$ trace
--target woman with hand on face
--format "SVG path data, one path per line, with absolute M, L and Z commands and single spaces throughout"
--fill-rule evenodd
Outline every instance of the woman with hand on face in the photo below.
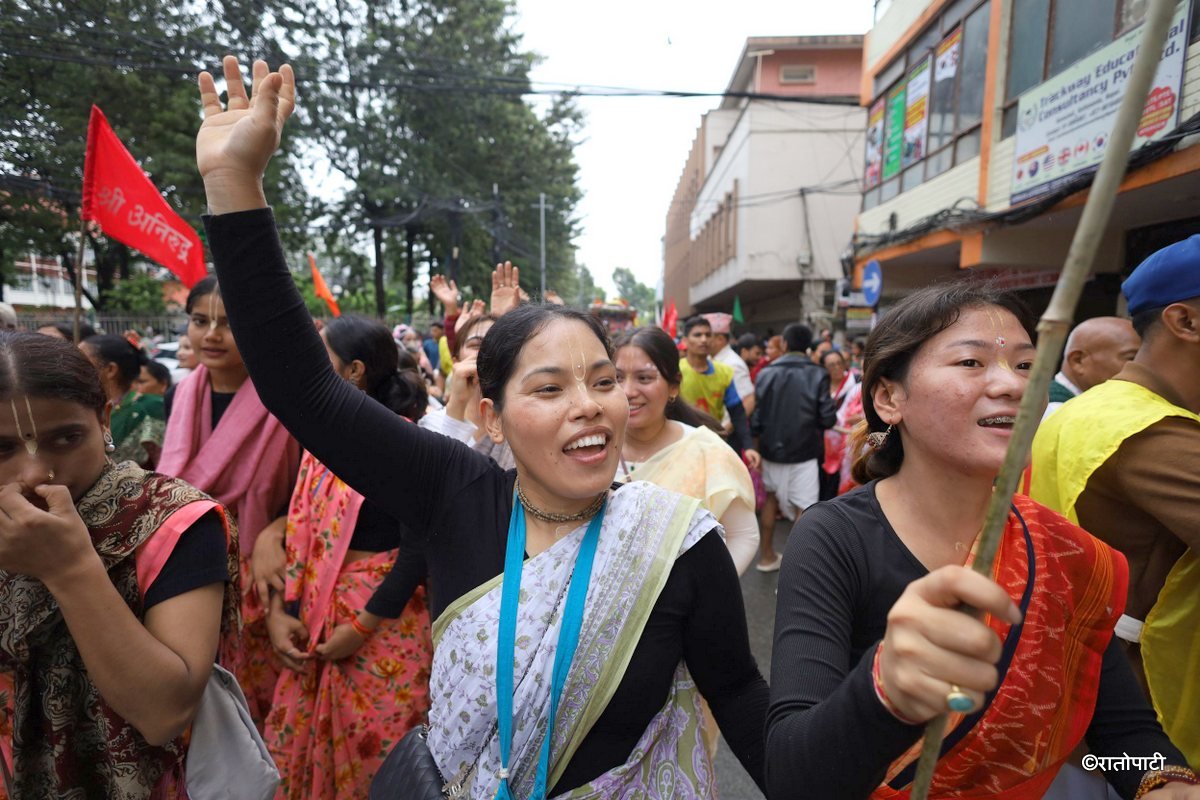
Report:
M 0 337 L 0 670 L 13 680 L 4 715 L 12 725 L 2 744 L 13 756 L 12 791 L 15 798 L 141 798 L 181 796 L 185 749 L 181 737 L 197 711 L 223 632 L 237 642 L 236 539 L 220 505 L 182 481 L 146 472 L 131 462 L 113 464 L 107 398 L 93 364 L 71 343 L 37 334 L 4 331 Z
M 1027 310 L 1010 294 L 963 282 L 917 291 L 896 304 L 881 320 L 866 343 L 862 397 L 873 450 L 854 466 L 862 487 L 811 508 L 796 524 L 784 556 L 779 585 L 769 718 L 767 780 L 771 798 L 903 798 L 909 795 L 926 722 L 943 713 L 950 715 L 930 798 L 1041 798 L 1075 748 L 1084 740 L 1097 756 L 1164 755 L 1163 771 L 1136 766 L 1105 775 L 1123 798 L 1200 798 L 1200 786 L 1157 722 L 1111 633 L 1125 601 L 1128 572 L 1124 557 L 1057 514 L 1021 496 L 1015 497 L 990 579 L 969 568 L 1035 353 Z M 981 610 L 982 620 L 958 611 L 963 604 Z
M 621 481 L 645 480 L 697 499 L 722 523 L 727 546 L 740 576 L 749 566 L 758 550 L 759 528 L 754 511 L 755 499 L 749 471 L 735 451 L 717 435 L 719 422 L 677 398 L 681 381 L 677 350 L 671 338 L 659 328 L 643 327 L 622 332 L 614 342 L 617 378 L 630 404 L 630 414 L 617 477 Z M 758 454 L 752 450 L 748 452 L 752 466 L 757 466 Z
M 295 99 L 291 68 L 270 75 L 264 62 L 255 63 L 255 105 L 247 98 L 235 58 L 225 59 L 230 109 L 222 110 L 211 75 L 200 76 L 205 119 L 197 139 L 197 158 L 212 213 L 205 221 L 236 333 L 263 397 L 322 463 L 426 540 L 435 641 L 428 745 L 443 776 L 467 797 L 605 797 L 655 792 L 665 784 L 674 798 L 712 797 L 715 789 L 695 721 L 697 686 L 711 704 L 730 745 L 756 781 L 760 779 L 766 688 L 750 653 L 737 577 L 716 521 L 697 501 L 640 481 L 611 490 L 628 414 L 602 326 L 584 313 L 557 306 L 521 306 L 502 317 L 484 339 L 477 363 L 484 425 L 492 441 L 509 443 L 518 466 L 510 471 L 453 440 L 410 425 L 350 386 L 331 369 L 286 267 L 260 181 Z
M 167 426 L 158 471 L 183 479 L 222 502 L 237 521 L 244 570 L 248 569 L 258 535 L 270 527 L 281 531 L 299 466 L 300 446 L 262 403 L 250 378 L 230 328 L 217 279 L 210 276 L 198 282 L 190 291 L 185 308 L 189 318 L 188 336 L 200 363 L 184 381 L 172 387 L 164 398 Z M 252 588 L 248 573 L 243 581 L 243 658 L 235 670 L 256 722 L 261 723 L 269 709 L 279 669 L 263 624 L 265 612 Z
M 106 394 L 112 406 L 110 427 L 116 449 L 112 457 L 115 462 L 131 461 L 147 469 L 153 469 L 160 457 L 165 429 L 165 414 L 162 396 L 140 394 L 133 386 L 149 359 L 121 335 L 106 334 L 90 337 L 82 342 L 80 347 L 99 372 Z
M 285 536 L 263 535 L 256 544 L 253 569 L 265 582 L 256 587 L 270 610 L 267 622 L 270 639 L 285 667 L 277 683 L 264 737 L 282 776 L 279 797 L 300 800 L 364 796 L 383 759 L 405 732 L 422 722 L 429 707 L 428 682 L 432 645 L 423 584 L 426 571 L 424 556 L 389 513 L 349 487 L 306 451 L 289 509 Z M 345 314 L 327 323 L 320 332 L 332 367 L 343 380 L 399 415 L 424 403 L 424 384 L 400 374 L 394 341 L 383 324 Z

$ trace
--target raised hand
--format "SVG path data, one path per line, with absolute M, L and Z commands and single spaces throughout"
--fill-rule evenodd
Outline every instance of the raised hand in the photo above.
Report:
M 483 301 L 475 298 L 469 306 L 460 313 L 455 323 L 455 332 L 456 336 L 473 320 L 478 317 L 483 316 L 486 312 L 486 307 Z
M 519 305 L 521 301 L 519 282 L 519 268 L 507 261 L 501 264 L 497 264 L 492 274 L 491 313 L 496 316 L 501 316 Z
M 270 72 L 266 62 L 259 60 L 253 64 L 251 97 L 247 95 L 237 60 L 234 56 L 227 56 L 222 60 L 228 95 L 227 107 L 223 110 L 212 74 L 203 71 L 198 78 L 204 120 L 198 132 L 196 141 L 197 163 L 213 213 L 227 213 L 266 206 L 260 183 L 266 167 L 279 144 L 285 122 L 295 108 L 295 81 L 291 66 L 283 65 L 277 73 Z
M 458 312 L 458 299 L 459 289 L 453 280 L 447 281 L 444 275 L 433 275 L 430 281 L 431 292 L 444 307 L 448 316 Z
M 543 300 L 547 303 L 563 306 L 565 303 L 564 299 L 560 296 L 553 289 L 548 289 L 545 293 Z

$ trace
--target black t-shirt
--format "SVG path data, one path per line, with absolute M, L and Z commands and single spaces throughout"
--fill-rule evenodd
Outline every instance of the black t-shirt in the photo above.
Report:
M 332 370 L 323 345 L 288 272 L 269 209 L 205 218 L 206 227 L 234 334 L 262 401 L 302 444 L 337 475 L 402 522 L 414 538 L 424 540 L 430 580 L 431 613 L 435 618 L 455 599 L 502 572 L 515 476 L 461 443 L 411 424 L 349 385 Z M 624 763 L 655 714 L 663 707 L 675 668 L 682 658 L 710 705 L 724 736 L 753 779 L 761 785 L 764 723 L 767 689 L 750 652 L 743 603 L 736 570 L 718 532 L 712 531 L 676 561 L 612 700 L 578 749 L 552 793 L 567 792 Z
M 211 403 L 211 427 L 215 429 L 223 415 L 232 402 L 237 393 L 222 393 L 214 391 L 210 385 Z M 171 415 L 176 388 L 178 384 L 170 386 L 164 396 L 164 419 L 169 421 Z
M 769 797 L 842 800 L 868 797 L 881 782 L 887 767 L 921 737 L 924 727 L 904 724 L 891 715 L 876 698 L 871 674 L 874 649 L 884 636 L 888 613 L 908 584 L 929 572 L 904 544 L 882 513 L 872 482 L 836 499 L 812 506 L 797 522 L 790 537 L 780 573 L 772 666 L 771 702 L 767 723 Z M 1114 637 L 1104 655 L 1096 708 L 1085 739 L 1096 755 L 1147 754 L 1160 752 L 1173 764 L 1187 763 L 1162 731 Z M 1133 798 L 1142 774 L 1132 771 L 1108 773 L 1108 779 L 1123 797 Z
M 143 610 L 147 610 L 160 603 L 198 588 L 215 583 L 229 582 L 225 530 L 216 511 L 209 511 L 183 532 L 156 579 L 144 592 Z

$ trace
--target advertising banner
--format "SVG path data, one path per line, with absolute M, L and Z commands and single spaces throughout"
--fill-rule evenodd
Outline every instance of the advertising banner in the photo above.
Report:
M 866 166 L 864 174 L 864 190 L 869 190 L 881 182 L 883 159 L 883 145 L 885 100 L 881 98 L 870 108 L 866 138 Z
M 1011 203 L 1016 204 L 1049 192 L 1080 174 L 1098 168 L 1137 52 L 1141 31 L 1140 26 L 1019 97 Z M 1133 145 L 1134 150 L 1170 131 L 1176 125 L 1188 35 L 1187 3 L 1178 4 L 1151 91 Z
M 905 83 L 902 82 L 887 95 L 886 126 L 883 171 L 882 179 L 886 181 L 896 176 L 901 168 L 904 138 L 903 136 L 906 106 L 905 99 Z
M 955 31 L 940 43 L 936 51 L 936 63 L 934 80 L 939 83 L 945 80 L 953 80 L 957 72 L 960 54 L 963 29 L 961 25 Z
M 907 82 L 907 95 L 905 111 L 903 155 L 902 165 L 905 169 L 925 157 L 929 117 L 929 102 L 931 71 L 930 60 L 926 59 L 910 72 Z

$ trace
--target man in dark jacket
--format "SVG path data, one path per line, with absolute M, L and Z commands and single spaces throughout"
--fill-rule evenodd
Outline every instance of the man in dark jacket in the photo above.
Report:
M 768 494 L 760 518 L 760 559 L 756 567 L 760 572 L 778 571 L 781 559 L 773 547 L 773 533 L 778 510 L 789 520 L 798 519 L 805 509 L 818 501 L 820 463 L 824 454 L 823 431 L 836 423 L 836 412 L 830 392 L 830 380 L 827 370 L 813 362 L 805 353 L 812 344 L 812 330 L 799 323 L 787 326 L 782 333 L 787 351 L 760 372 L 756 385 L 757 404 L 750 424 L 762 458 L 763 481 Z

